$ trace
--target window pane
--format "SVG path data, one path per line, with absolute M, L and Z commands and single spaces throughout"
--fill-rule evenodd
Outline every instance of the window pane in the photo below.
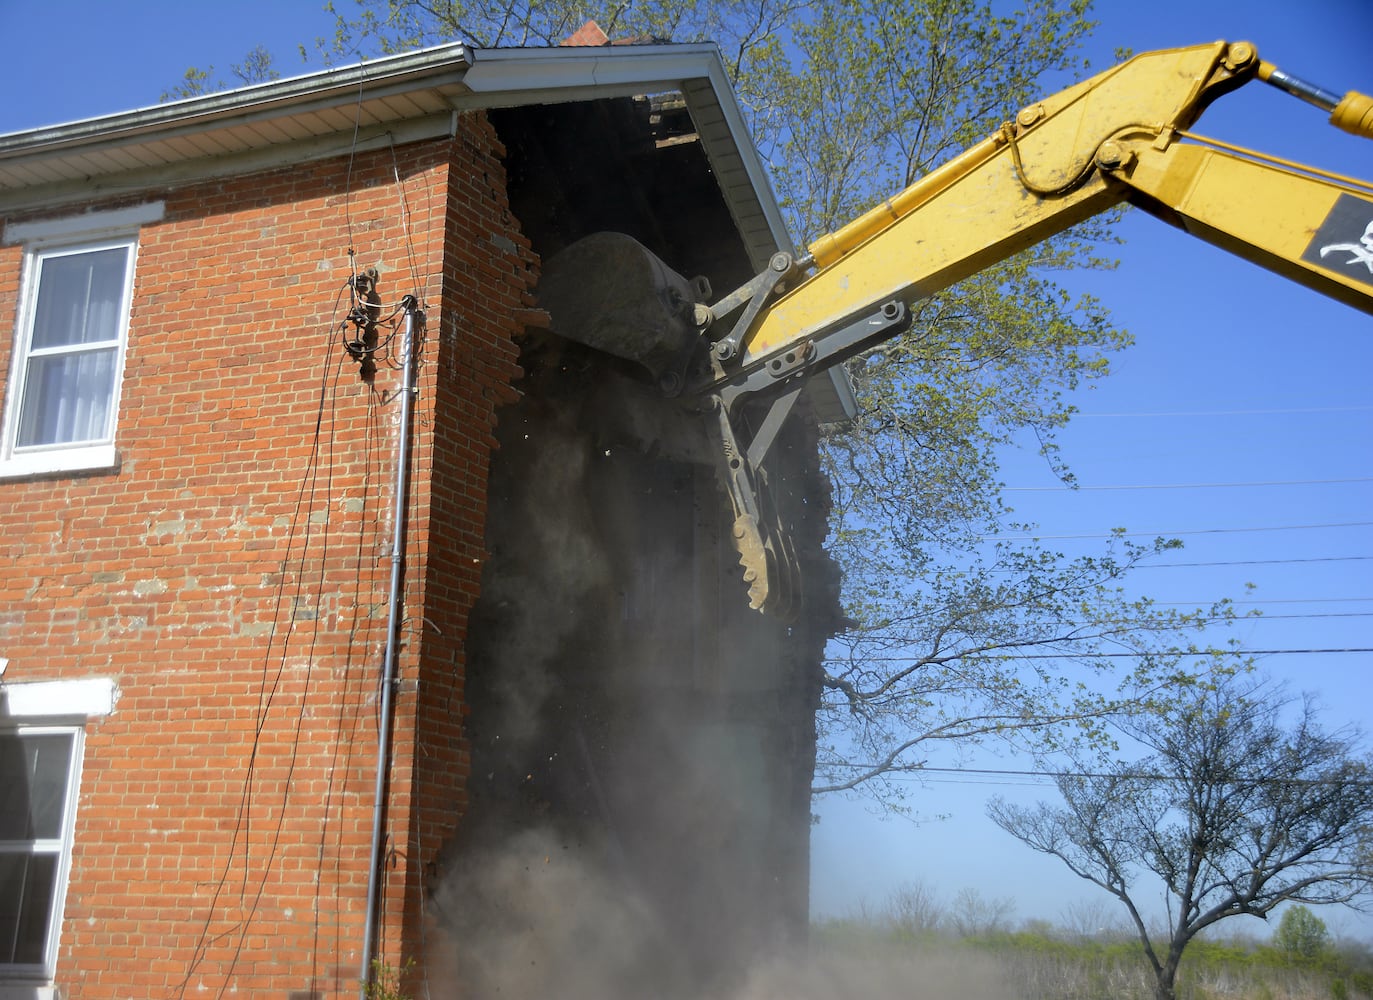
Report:
M 73 353 L 30 358 L 16 442 L 17 447 L 106 440 L 114 390 L 116 348 L 108 348 Z
M 24 841 L 36 839 L 59 839 L 62 834 L 73 735 L 68 733 L 22 734 L 0 734 L 0 841 Z
M 31 346 L 33 350 L 116 340 L 118 336 L 128 247 L 117 247 L 90 252 L 44 257 L 42 264 Z
M 43 963 L 48 926 L 55 893 L 58 859 L 56 855 L 0 854 L 0 963 L 39 964 Z

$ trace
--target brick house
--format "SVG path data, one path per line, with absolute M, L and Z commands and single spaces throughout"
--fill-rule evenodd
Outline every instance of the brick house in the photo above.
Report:
M 822 543 L 824 483 L 815 468 L 814 423 L 843 415 L 842 382 L 818 383 L 782 435 L 773 460 L 813 597 L 794 628 L 747 611 L 710 462 L 671 441 L 681 416 L 611 361 L 554 336 L 536 293 L 542 261 L 589 232 L 626 231 L 681 271 L 728 291 L 756 273 L 787 237 L 713 46 L 629 45 L 501 52 L 449 46 L 0 138 L 0 372 L 5 372 L 0 494 L 7 530 L 0 547 L 0 998 L 248 995 L 302 999 L 355 995 L 368 957 L 401 971 L 412 996 L 695 995 L 804 931 L 818 654 L 836 615 Z

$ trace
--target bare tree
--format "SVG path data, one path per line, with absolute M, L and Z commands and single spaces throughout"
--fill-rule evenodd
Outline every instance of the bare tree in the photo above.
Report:
M 1016 906 L 1011 898 L 986 898 L 977 889 L 964 887 L 956 894 L 949 911 L 948 920 L 959 937 L 982 937 L 1007 930 L 1010 916 Z
M 995 823 L 1034 849 L 1060 858 L 1074 873 L 1112 893 L 1126 908 L 1154 972 L 1158 1000 L 1173 1000 L 1179 962 L 1187 945 L 1199 932 L 1225 918 L 1245 914 L 1264 917 L 1282 902 L 1356 904 L 1373 886 L 1373 776 L 1358 733 L 1351 730 L 1327 732 L 1318 725 L 1316 708 L 1309 698 L 1294 702 L 1266 684 L 1242 676 L 1225 678 L 1123 728 L 1150 752 L 1145 758 L 1096 774 L 1064 774 L 1056 780 L 1065 805 L 1020 807 L 996 799 L 988 810 Z M 1166 928 L 1150 932 L 1144 908 L 1153 886 L 1146 873 L 1158 876 L 1166 892 Z
M 933 934 L 944 924 L 945 908 L 938 898 L 938 893 L 923 882 L 916 881 L 906 883 L 893 890 L 888 901 L 888 916 L 895 930 L 903 935 L 918 938 Z
M 1065 905 L 1060 911 L 1058 923 L 1064 933 L 1069 939 L 1080 942 L 1117 939 L 1128 935 L 1130 931 L 1122 926 L 1117 913 L 1106 900 L 1097 898 L 1089 900 L 1078 900 Z

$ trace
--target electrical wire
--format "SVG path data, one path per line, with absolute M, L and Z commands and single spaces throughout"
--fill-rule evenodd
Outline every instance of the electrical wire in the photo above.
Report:
M 1141 659 L 1149 657 L 1179 656 L 1183 657 L 1216 655 L 1249 657 L 1254 656 L 1344 654 L 1360 654 L 1373 653 L 1373 647 L 1323 647 L 1325 648 L 1206 649 L 1171 651 L 1124 651 L 1110 652 L 1094 651 L 1051 653 L 991 653 L 976 654 L 982 659 L 1006 661 L 1021 660 L 1086 660 L 1109 659 Z M 892 656 L 859 656 L 852 659 L 864 663 L 909 663 L 920 659 L 915 655 L 906 657 Z M 825 662 L 838 662 L 838 658 L 828 656 Z
M 1373 560 L 1373 556 L 1363 555 L 1348 556 L 1316 557 L 1269 559 L 1202 561 L 1179 563 L 1157 563 L 1141 562 L 1132 569 L 1183 568 L 1299 564 L 1364 561 Z
M 382 355 L 397 336 L 401 328 L 399 320 L 405 306 L 399 306 L 387 316 L 376 321 L 375 326 L 388 326 L 390 331 L 385 338 L 379 338 L 378 343 L 370 347 L 359 341 L 347 339 L 348 326 L 357 310 L 366 308 L 370 304 L 359 302 L 354 289 L 353 300 L 353 307 L 343 321 L 337 324 L 340 344 L 352 355 Z
M 319 637 L 324 577 L 328 563 L 328 522 L 323 529 L 323 552 L 313 545 L 309 513 L 314 511 L 320 485 L 322 451 L 325 502 L 331 504 L 337 419 L 331 415 L 325 435 L 325 414 L 337 412 L 338 388 L 344 354 L 334 361 L 334 341 L 353 353 L 390 358 L 405 303 L 360 303 L 356 292 L 358 271 L 351 207 L 351 194 L 360 129 L 363 83 L 360 79 L 353 132 L 345 170 L 343 209 L 349 277 L 344 287 L 352 291 L 352 306 L 392 311 L 377 324 L 389 326 L 389 334 L 369 349 L 332 335 L 336 325 L 332 320 L 321 378 L 313 441 L 298 490 L 273 603 L 274 611 L 263 660 L 256 723 L 227 859 L 217 880 L 192 959 L 175 993 L 181 997 L 212 946 L 236 934 L 238 939 L 217 994 L 220 998 L 228 991 L 273 870 L 281 841 L 311 693 L 310 669 Z M 283 626 L 289 584 L 294 577 L 290 606 L 297 610 L 305 604 L 306 567 L 312 555 L 318 563 L 305 681 L 293 727 L 288 766 L 277 809 L 276 825 L 249 903 L 255 800 L 254 790 L 264 735 L 280 693 L 288 655 L 294 637 L 296 616 Z M 406 184 L 401 176 L 393 135 L 389 135 L 392 171 L 399 195 L 402 237 L 417 300 L 421 290 Z M 243 871 L 238 891 L 240 918 L 220 933 L 210 934 L 236 863 L 241 859 Z M 318 869 L 323 872 L 338 766 L 331 767 L 320 830 Z M 345 673 L 353 661 L 356 642 L 365 625 L 362 600 L 354 599 L 354 622 L 347 640 Z M 343 739 L 347 708 L 345 695 L 335 730 L 334 765 L 346 741 L 345 777 L 354 744 Z M 370 443 L 381 434 L 379 426 L 372 426 L 364 437 L 365 491 L 370 493 L 374 450 Z M 321 920 L 318 896 L 324 880 L 317 878 L 311 975 L 314 980 Z M 359 599 L 363 582 L 363 535 L 360 531 L 354 596 Z M 376 392 L 369 394 L 369 423 L 379 423 Z M 390 845 L 385 862 L 393 868 L 400 853 Z M 287 571 L 292 551 L 299 551 L 295 574 Z M 416 331 L 415 351 L 421 355 L 423 324 Z M 413 517 L 418 517 L 419 497 L 412 492 Z M 336 318 L 344 295 L 341 290 L 333 308 Z M 340 334 L 348 329 L 346 321 L 337 324 Z M 335 839 L 342 836 L 341 824 L 335 826 Z M 274 660 L 278 667 L 273 675 L 269 667 Z M 328 390 L 333 367 L 333 393 Z
M 246 941 L 249 928 L 257 914 L 276 858 L 285 824 L 293 780 L 298 762 L 302 731 L 308 706 L 321 620 L 321 607 L 328 563 L 329 545 L 328 512 L 332 507 L 332 488 L 335 463 L 334 458 L 338 379 L 343 369 L 343 356 L 333 363 L 333 392 L 329 392 L 329 371 L 333 357 L 331 348 L 326 351 L 320 388 L 321 395 L 310 465 L 311 486 L 308 509 L 313 513 L 319 473 L 318 460 L 321 436 L 325 442 L 325 473 L 324 490 L 326 515 L 322 531 L 321 547 L 316 557 L 315 594 L 309 641 L 305 654 L 305 671 L 298 710 L 296 714 L 286 774 L 283 782 L 275 828 L 250 909 L 243 921 L 238 946 L 219 994 L 222 997 Z M 298 593 L 310 551 L 310 527 L 314 518 L 307 516 L 307 528 L 297 569 Z M 298 606 L 293 599 L 292 606 L 293 622 L 282 645 L 281 665 L 284 670 Z M 329 433 L 322 434 L 326 399 L 328 403 Z M 245 838 L 245 876 L 247 842 Z
M 1088 418 L 1163 418 L 1186 417 L 1276 415 L 1363 412 L 1373 411 L 1373 405 L 1352 405 L 1337 407 L 1263 408 L 1199 411 L 1120 412 L 1081 412 L 1073 414 L 1073 419 Z
M 323 912 L 320 902 L 325 886 L 326 856 L 337 783 L 351 773 L 355 742 L 346 738 L 346 733 L 363 713 L 368 700 L 365 695 L 365 674 L 353 669 L 359 640 L 369 621 L 363 596 L 364 584 L 362 567 L 366 564 L 368 531 L 362 528 L 356 531 L 352 596 L 352 615 L 344 648 L 342 690 L 335 726 L 331 763 L 327 780 L 316 865 L 315 896 L 311 948 L 312 978 L 316 977 Z M 361 435 L 362 455 L 361 489 L 364 502 L 362 516 L 377 508 L 366 502 L 374 493 L 374 475 L 382 470 L 374 442 L 383 438 L 377 392 L 372 390 L 367 393 L 366 432 Z M 333 882 L 336 893 L 341 880 L 344 826 L 334 823 L 334 850 Z M 340 954 L 342 921 L 330 920 L 333 930 L 333 954 Z M 348 693 L 355 688 L 357 692 L 356 701 Z M 375 532 L 381 527 L 374 523 Z
M 1081 534 L 1004 536 L 1000 535 L 981 535 L 982 540 L 1021 541 L 1077 540 L 1105 539 L 1123 537 L 1170 537 L 1186 535 L 1249 533 L 1360 527 L 1373 527 L 1373 521 L 1241 527 L 1145 531 L 1129 531 Z
M 1185 778 L 1160 772 L 1120 773 L 1088 771 L 1062 771 L 1014 769 L 937 767 L 922 765 L 912 765 L 899 771 L 882 775 L 885 780 L 921 780 L 920 775 L 992 777 L 1004 777 L 1028 779 L 1024 784 L 1036 784 L 1063 779 L 1102 780 L 1132 780 L 1169 783 L 1184 782 Z M 1324 786 L 1373 785 L 1373 779 L 1283 777 L 1271 774 L 1247 777 L 1233 783 L 1246 785 L 1319 787 Z M 871 770 L 874 765 L 845 762 L 827 762 L 824 767 L 857 770 Z M 986 784 L 1000 783 L 971 780 L 963 782 L 957 777 L 937 777 L 931 780 L 951 783 Z
M 388 131 L 387 135 L 391 158 L 392 169 L 399 196 L 399 206 L 403 240 L 409 265 L 411 282 L 417 301 L 421 300 L 422 289 L 411 230 L 411 217 L 405 184 L 401 177 L 393 134 Z
M 1314 603 L 1318 604 L 1351 603 L 1365 603 L 1373 601 L 1373 597 L 1322 597 L 1320 598 L 1279 598 L 1256 600 L 1237 601 L 1231 602 L 1237 606 L 1263 605 L 1270 604 L 1305 604 Z M 1205 602 L 1186 602 L 1193 605 Z
M 251 855 L 252 791 L 263 734 L 284 673 L 286 654 L 290 638 L 290 626 L 282 646 L 281 658 L 275 676 L 269 674 L 286 595 L 290 554 L 294 546 L 301 521 L 301 510 L 308 494 L 312 498 L 311 483 L 316 461 L 325 410 L 328 360 L 322 382 L 315 423 L 314 440 L 297 492 L 293 516 L 285 541 L 285 551 L 273 600 L 274 609 L 262 662 L 262 684 L 259 690 L 257 717 L 235 823 L 225 864 L 211 897 L 207 915 L 185 976 L 176 988 L 177 996 L 183 996 L 190 979 L 206 956 L 210 944 L 241 929 L 239 944 L 218 995 L 223 996 L 247 933 L 248 921 L 242 920 L 222 933 L 211 938 L 209 932 L 236 858 L 240 836 L 243 844 L 243 882 L 240 888 L 240 906 L 246 895 Z M 306 544 L 302 547 L 301 560 L 308 548 L 309 520 L 306 516 Z M 335 315 L 342 301 L 343 293 L 340 289 L 334 305 Z M 332 345 L 332 321 L 327 345 Z M 298 575 L 295 594 L 300 595 L 300 584 Z M 326 359 L 333 354 L 331 348 L 326 349 Z
M 351 202 L 352 176 L 359 140 L 364 88 L 366 73 L 365 68 L 359 75 L 357 99 L 355 103 L 354 125 L 346 165 L 343 203 L 345 228 L 348 246 L 347 250 L 350 268 L 350 280 L 355 280 L 357 276 L 351 213 Z
M 1245 488 L 1357 484 L 1373 482 L 1373 476 L 1340 479 L 1288 480 L 1242 482 L 1168 483 L 1161 484 L 1046 486 L 1004 486 L 1000 488 L 1001 492 L 1016 492 L 1073 493 L 1099 491 L 1132 491 L 1155 490 Z

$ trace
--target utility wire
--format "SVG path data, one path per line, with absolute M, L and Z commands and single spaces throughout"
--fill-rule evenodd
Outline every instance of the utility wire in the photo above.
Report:
M 920 774 L 939 775 L 932 780 L 968 784 L 996 783 L 972 780 L 962 781 L 957 777 L 942 776 L 970 776 L 974 778 L 1009 778 L 1030 779 L 1029 784 L 1062 778 L 1095 779 L 1120 779 L 1161 782 L 1178 782 L 1187 780 L 1177 775 L 1147 772 L 1118 774 L 1109 772 L 937 767 L 918 765 L 885 774 L 884 778 L 894 780 L 920 780 Z M 1305 778 L 1265 775 L 1238 779 L 1233 783 L 1248 785 L 1296 785 L 1305 786 L 1367 784 L 1371 781 L 1355 781 L 1344 778 Z M 870 769 L 871 765 L 860 763 L 830 762 L 827 767 L 859 770 Z
M 1245 618 L 1246 621 L 1253 621 L 1337 617 L 1370 617 L 1373 612 L 1354 611 L 1350 612 L 1331 612 L 1313 611 L 1304 613 L 1270 615 L 1263 613 L 1251 618 Z M 1276 599 L 1269 601 L 1235 601 L 1230 604 L 1236 608 L 1270 604 L 1324 604 L 1368 602 L 1369 598 L 1319 598 L 1315 599 L 1294 599 L 1288 600 Z M 1153 602 L 1153 606 L 1165 607 L 1204 608 L 1212 601 L 1170 601 L 1168 602 Z
M 1373 561 L 1373 556 L 1359 555 L 1355 556 L 1307 557 L 1272 559 L 1227 560 L 1157 563 L 1141 561 L 1131 566 L 1131 573 L 1147 569 L 1224 567 L 1247 566 L 1286 565 Z M 987 572 L 1003 575 L 1016 574 L 1017 570 L 993 568 Z
M 1018 541 L 1075 540 L 1106 539 L 1113 537 L 1168 537 L 1180 535 L 1190 535 L 1244 533 L 1361 527 L 1373 527 L 1373 522 L 1341 522 L 1335 523 L 1262 526 L 1248 527 L 1142 531 L 1125 531 L 1117 533 L 1066 534 L 1062 535 L 1030 535 L 1008 536 L 996 535 L 982 536 L 983 540 Z
M 1373 612 L 1362 611 L 1342 612 L 1331 611 L 1287 614 L 1224 615 L 1200 616 L 1191 620 L 1193 624 L 1200 625 L 1222 623 L 1241 625 L 1270 622 L 1340 618 L 1373 618 Z M 1105 620 L 1097 624 L 1116 625 L 1127 625 L 1138 624 L 1151 627 L 1162 627 L 1164 623 L 1150 622 L 1143 619 L 1126 619 Z M 1207 602 L 1157 602 L 1157 607 L 1169 607 L 1200 608 Z M 873 635 L 863 637 L 871 641 L 892 641 L 890 637 Z
M 1245 606 L 1267 604 L 1305 604 L 1364 603 L 1373 601 L 1373 597 L 1323 597 L 1321 598 L 1304 598 L 1270 599 L 1231 602 L 1237 606 Z M 1190 605 L 1202 605 L 1210 602 L 1185 602 Z
M 1156 563 L 1140 562 L 1131 569 L 1184 568 L 1262 565 L 1283 565 L 1331 562 L 1373 561 L 1373 556 L 1365 555 L 1349 556 L 1314 557 L 1274 559 L 1231 560 L 1225 561 L 1204 561 L 1173 563 Z
M 1373 406 L 1365 405 L 1355 405 L 1339 407 L 1264 408 L 1202 411 L 1117 412 L 1080 412 L 1073 415 L 1073 419 L 1086 418 L 1151 418 L 1270 415 L 1363 412 L 1373 411 Z
M 1356 477 L 1358 478 L 1265 481 L 1140 484 L 1058 486 L 1001 486 L 1001 492 L 1023 492 L 1072 493 L 1094 491 L 1122 491 L 1147 490 L 1245 488 L 1320 485 L 1353 484 L 1373 482 L 1373 477 Z
M 1227 602 L 1234 607 L 1243 607 L 1276 604 L 1324 604 L 1347 603 L 1365 603 L 1373 601 L 1373 597 L 1318 597 L 1316 598 L 1301 598 L 1241 600 L 1235 600 Z M 1162 607 L 1203 607 L 1215 604 L 1217 600 L 1211 599 L 1191 601 L 1153 601 L 1152 605 Z
M 1152 656 L 1203 656 L 1219 653 L 1229 656 L 1318 655 L 1323 654 L 1360 654 L 1373 653 L 1373 647 L 1330 647 L 1326 648 L 1221 649 L 1169 650 L 1138 652 L 1104 652 L 1094 651 L 1051 653 L 1016 653 L 976 654 L 988 659 L 1011 660 L 1055 660 L 1078 659 L 1127 658 L 1137 659 Z M 906 657 L 889 656 L 885 657 L 863 656 L 850 658 L 866 663 L 906 663 L 920 658 L 915 655 Z M 837 659 L 829 656 L 829 662 Z
M 1261 614 L 1251 617 L 1243 617 L 1235 621 L 1236 625 L 1242 623 L 1246 624 L 1277 621 L 1340 618 L 1364 618 L 1373 617 L 1373 612 L 1313 612 L 1302 614 Z M 1228 618 L 1214 618 L 1210 621 L 1228 621 Z M 1179 605 L 1180 606 L 1196 606 L 1195 604 Z

